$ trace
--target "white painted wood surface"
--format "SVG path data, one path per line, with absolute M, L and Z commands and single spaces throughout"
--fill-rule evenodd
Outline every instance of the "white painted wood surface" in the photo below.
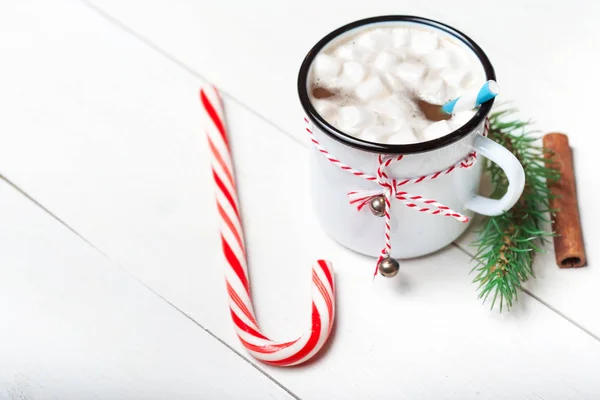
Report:
M 183 399 L 216 398 L 293 399 L 291 395 L 227 347 L 77 236 L 4 181 L 0 179 L 0 241 L 1 245 L 0 258 L 0 317 L 3 325 L 0 331 L 0 399 L 21 400 L 48 399 Z
M 89 6 L 65 0 L 48 4 L 40 1 L 0 6 L 0 46 L 8 59 L 19 62 L 1 64 L 0 171 L 131 274 L 245 356 L 233 333 L 227 310 L 206 145 L 199 123 L 197 93 L 201 75 L 210 78 L 245 104 L 226 96 L 225 101 L 240 184 L 240 192 L 249 249 L 253 292 L 260 321 L 267 332 L 280 338 L 293 337 L 308 319 L 309 264 L 317 257 L 327 257 L 335 263 L 338 286 L 338 321 L 329 349 L 316 361 L 299 368 L 281 369 L 256 365 L 302 399 L 393 398 L 424 399 L 508 398 L 588 399 L 600 394 L 596 371 L 600 366 L 600 345 L 597 340 L 536 299 L 523 294 L 513 312 L 499 314 L 479 305 L 469 274 L 469 257 L 452 246 L 429 257 L 404 262 L 399 279 L 370 281 L 373 261 L 342 249 L 322 234 L 307 205 L 305 157 L 294 85 L 297 66 L 310 44 L 335 26 L 366 14 L 363 8 L 345 8 L 343 13 L 333 13 L 335 2 L 319 2 L 324 13 L 335 17 L 310 20 L 310 31 L 304 22 L 315 13 L 306 2 L 296 5 L 262 2 L 241 10 L 216 2 L 100 2 L 95 3 L 127 26 L 123 28 Z M 597 303 L 593 263 L 588 269 L 560 275 L 546 262 L 536 295 L 592 331 L 598 327 L 593 302 Z M 198 362 L 198 369 L 216 366 L 189 353 L 173 361 L 157 351 L 143 356 L 172 362 L 167 369 L 150 372 L 137 364 L 128 369 L 114 361 L 122 379 L 160 380 L 161 375 L 187 378 L 180 368 Z M 215 376 L 208 387 L 197 380 L 190 393 L 213 389 L 216 396 L 234 389 L 242 393 L 284 393 L 267 385 L 259 372 L 248 367 L 253 377 L 247 386 L 232 389 L 232 380 Z M 514 83 L 502 87 L 543 116 L 538 104 L 547 97 L 535 91 L 528 97 L 526 82 L 551 90 L 565 90 L 545 80 L 522 79 L 513 71 Z M 435 17 L 435 11 L 420 10 L 415 3 L 373 1 L 368 14 L 406 10 Z M 244 361 L 233 353 L 222 357 L 223 370 L 242 376 Z M 122 316 L 139 306 L 137 297 L 121 295 L 110 304 L 123 303 Z M 229 48 L 237 49 L 248 69 L 243 76 L 232 67 Z M 198 341 L 194 344 L 217 357 L 223 345 L 208 336 L 215 344 Z M 135 282 L 106 261 L 113 280 L 134 286 Z M 49 375 L 49 390 L 37 392 L 40 398 L 58 396 L 51 385 L 61 385 L 60 376 Z M 151 330 L 156 304 L 136 317 Z M 63 359 L 48 357 L 40 368 L 44 374 Z M 130 334 L 121 340 L 130 344 L 140 333 L 121 319 Z M 8 391 L 19 378 L 16 372 L 0 384 Z M 120 348 L 100 341 L 107 354 L 115 354 Z M 586 223 L 586 238 L 594 234 L 593 218 Z M 165 332 L 179 345 L 189 343 L 174 333 Z M 71 310 L 67 301 L 56 306 L 57 313 Z M 149 38 L 156 46 L 149 45 L 127 28 Z M 22 298 L 30 292 L 12 290 L 11 297 Z M 498 52 L 505 48 L 486 31 Z M 76 293 L 83 290 L 72 282 L 63 283 Z M 181 66 L 160 52 L 170 54 L 186 64 Z M 19 243 L 37 249 L 27 236 Z M 273 35 L 271 30 L 284 28 L 287 35 Z M 146 396 L 142 389 L 123 397 Z M 584 193 L 591 205 L 594 187 Z M 90 298 L 101 290 L 89 285 Z M 273 244 L 283 236 L 288 240 L 278 247 Z M 83 263 L 69 260 L 70 270 Z M 18 253 L 17 261 L 27 260 L 27 254 Z M 32 342 L 40 348 L 47 342 Z M 88 361 L 89 353 L 79 354 Z
M 600 89 L 600 82 L 595 78 L 600 40 L 600 30 L 597 23 L 600 13 L 600 3 L 580 0 L 570 2 L 507 0 L 496 6 L 476 0 L 458 0 L 450 6 L 443 1 L 370 0 L 367 5 L 338 0 L 290 2 L 258 0 L 231 8 L 218 2 L 199 2 L 184 0 L 142 2 L 138 1 L 90 0 L 98 7 L 159 48 L 163 52 L 214 83 L 276 125 L 285 133 L 297 140 L 304 140 L 301 125 L 302 114 L 296 91 L 296 75 L 303 57 L 313 44 L 328 32 L 345 23 L 369 16 L 389 14 L 413 14 L 439 20 L 457 27 L 479 43 L 494 64 L 502 91 L 498 102 L 509 102 L 520 109 L 523 117 L 533 119 L 539 132 L 562 131 L 568 134 L 573 148 L 579 191 L 580 209 L 589 262 L 588 269 L 563 270 L 556 268 L 551 248 L 535 262 L 537 279 L 526 285 L 535 295 L 600 338 L 600 321 L 595 310 L 600 301 L 600 270 L 593 263 L 600 255 L 593 243 L 600 235 L 600 211 L 596 204 L 600 190 L 594 183 L 596 175 L 596 146 L 585 146 L 596 130 L 590 116 L 596 115 L 596 94 Z M 459 245 L 472 254 L 471 235 L 459 240 Z

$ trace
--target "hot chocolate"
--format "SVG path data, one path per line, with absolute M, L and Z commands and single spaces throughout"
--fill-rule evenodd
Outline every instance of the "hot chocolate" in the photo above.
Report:
M 448 134 L 462 126 L 474 115 L 475 111 L 463 111 L 446 120 L 435 122 L 427 119 L 416 102 L 419 98 L 434 104 L 443 104 L 461 95 L 465 89 L 485 83 L 485 71 L 473 52 L 459 41 L 430 29 L 420 26 L 393 24 L 381 24 L 375 27 L 349 33 L 331 42 L 315 57 L 309 76 L 310 88 L 309 97 L 317 112 L 329 123 L 343 132 L 369 142 L 396 144 L 407 144 L 431 140 Z

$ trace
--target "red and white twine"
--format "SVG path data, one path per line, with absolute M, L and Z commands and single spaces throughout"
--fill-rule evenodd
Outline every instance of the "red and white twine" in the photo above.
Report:
M 323 346 L 331 333 L 335 311 L 333 266 L 328 261 L 319 260 L 312 266 L 312 288 L 311 327 L 301 336 L 293 341 L 275 342 L 262 333 L 258 325 L 251 300 L 246 254 L 240 215 L 240 209 L 236 189 L 233 162 L 225 128 L 223 107 L 217 89 L 210 84 L 200 89 L 200 98 L 208 141 L 213 175 L 216 189 L 215 193 L 220 222 L 222 250 L 227 263 L 225 277 L 231 315 L 237 335 L 243 345 L 254 358 L 269 364 L 279 366 L 289 366 L 302 363 L 314 356 Z
M 384 219 L 385 217 L 384 246 L 377 261 L 376 266 L 383 258 L 391 256 L 391 215 L 392 197 L 398 200 L 406 206 L 419 212 L 450 217 L 464 223 L 469 221 L 468 217 L 449 208 L 436 200 L 399 190 L 406 185 L 415 184 L 445 176 L 458 169 L 469 168 L 474 165 L 477 159 L 477 152 L 471 152 L 463 159 L 444 170 L 425 175 L 412 178 L 390 178 L 386 171 L 391 164 L 399 162 L 403 159 L 404 155 L 385 156 L 379 153 L 376 175 L 370 175 L 355 169 L 342 162 L 321 145 L 310 128 L 310 121 L 305 118 L 307 124 L 306 131 L 318 151 L 322 154 L 333 164 L 355 176 L 377 183 L 381 188 L 377 190 L 354 190 L 347 193 L 350 204 L 354 205 L 359 212 L 376 197 L 383 195 L 385 203 Z M 484 130 L 484 136 L 489 128 L 489 122 L 486 118 Z M 377 273 L 377 267 L 374 272 Z

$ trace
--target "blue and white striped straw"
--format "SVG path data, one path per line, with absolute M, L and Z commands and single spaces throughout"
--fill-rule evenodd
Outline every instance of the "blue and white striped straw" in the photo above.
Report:
M 442 106 L 442 111 L 448 114 L 453 114 L 458 112 L 471 110 L 477 107 L 483 103 L 495 97 L 499 92 L 499 85 L 493 80 L 489 80 L 481 87 L 477 87 L 472 89 L 468 89 L 463 95 L 447 103 Z

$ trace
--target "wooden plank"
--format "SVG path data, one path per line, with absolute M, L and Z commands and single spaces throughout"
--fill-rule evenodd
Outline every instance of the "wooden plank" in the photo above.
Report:
M 292 135 L 300 136 L 301 132 L 294 127 L 301 114 L 296 91 L 296 78 L 300 63 L 312 45 L 327 33 L 345 23 L 370 16 L 389 14 L 414 14 L 452 24 L 480 43 L 494 64 L 502 90 L 499 100 L 513 101 L 546 129 L 587 130 L 581 111 L 592 111 L 593 103 L 589 86 L 598 86 L 588 79 L 594 71 L 593 53 L 589 49 L 597 48 L 600 39 L 595 20 L 600 7 L 597 3 L 581 1 L 544 8 L 544 3 L 537 0 L 524 4 L 518 0 L 509 0 L 492 10 L 483 3 L 472 0 L 462 0 L 451 7 L 439 0 L 424 2 L 377 0 L 370 1 L 368 10 L 338 0 L 305 2 L 298 4 L 262 0 L 231 8 L 184 0 L 171 2 L 157 1 L 145 5 L 145 13 L 139 13 L 140 1 L 121 2 L 117 0 L 91 0 L 91 4 L 107 12 L 178 60 L 220 86 Z M 588 99 L 590 104 L 577 103 L 579 112 L 573 113 L 571 98 Z M 546 32 L 543 41 L 537 36 L 537 32 Z M 261 79 L 246 79 L 247 75 L 265 77 Z M 164 22 L 156 25 L 156 18 Z M 508 24 L 511 29 L 501 29 Z M 239 65 L 245 69 L 240 74 Z
M 0 179 L 0 219 L 2 223 L 0 261 L 2 268 L 0 283 L 0 355 L 0 398 L 18 399 L 91 398 L 121 399 L 164 398 L 217 398 L 238 399 L 244 397 L 289 399 L 293 397 L 216 339 L 86 243 L 4 181 Z
M 318 256 L 333 260 L 338 284 L 337 326 L 330 346 L 320 359 L 297 369 L 279 369 L 257 365 L 299 396 L 306 399 L 367 398 L 480 398 L 589 398 L 600 391 L 594 372 L 600 364 L 600 346 L 597 341 L 528 296 L 509 314 L 491 313 L 478 303 L 468 273 L 468 257 L 453 247 L 425 258 L 404 262 L 398 280 L 372 279 L 373 261 L 339 247 L 322 233 L 310 210 L 304 148 L 227 97 L 225 102 L 240 183 L 240 193 L 250 257 L 253 295 L 262 325 L 273 338 L 291 338 L 305 328 L 308 318 L 309 264 Z M 31 22 L 30 17 L 6 16 L 6 29 L 14 33 L 14 48 L 7 56 L 32 61 L 36 54 L 45 54 L 45 66 L 19 85 L 3 79 L 4 90 L 15 100 L 1 103 L 7 114 L 0 124 L 1 140 L 11 146 L 0 146 L 0 170 L 131 273 L 237 350 L 244 351 L 234 334 L 227 310 L 206 145 L 198 122 L 197 79 L 89 10 L 71 5 L 68 12 L 58 12 L 56 3 L 44 11 L 57 17 Z M 24 53 L 19 38 L 26 37 L 38 53 Z M 22 73 L 15 67 L 12 77 Z
M 161 48 L 164 52 L 214 82 L 281 128 L 287 134 L 302 142 L 301 111 L 295 88 L 297 71 L 304 55 L 315 42 L 331 30 L 347 22 L 372 15 L 393 14 L 414 14 L 436 19 L 455 26 L 470 36 L 482 46 L 494 64 L 502 90 L 498 100 L 520 108 L 520 116 L 532 119 L 540 132 L 561 131 L 568 132 L 573 149 L 579 192 L 580 210 L 590 266 L 585 269 L 565 271 L 555 267 L 551 248 L 536 261 L 537 279 L 526 285 L 534 294 L 596 335 L 600 337 L 600 319 L 595 317 L 595 305 L 600 302 L 600 293 L 595 288 L 600 271 L 593 263 L 600 256 L 591 244 L 600 236 L 600 212 L 594 201 L 600 196 L 598 185 L 593 185 L 595 170 L 595 148 L 586 144 L 590 134 L 590 116 L 595 115 L 596 100 L 594 96 L 600 88 L 595 80 L 596 55 L 600 42 L 600 30 L 597 23 L 600 3 L 581 1 L 558 3 L 549 8 L 546 2 L 509 0 L 494 8 L 485 3 L 472 0 L 461 0 L 451 5 L 439 1 L 417 2 L 377 0 L 369 1 L 369 9 L 339 1 L 321 1 L 298 4 L 261 0 L 230 8 L 213 4 L 207 8 L 205 4 L 187 0 L 157 1 L 144 5 L 145 13 L 139 13 L 140 3 L 111 0 L 93 0 L 93 4 Z M 458 244 L 469 252 L 472 234 L 462 238 Z

